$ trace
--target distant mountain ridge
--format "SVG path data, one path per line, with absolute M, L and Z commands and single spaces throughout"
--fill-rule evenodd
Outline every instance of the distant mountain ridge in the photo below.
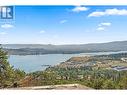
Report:
M 7 51 L 8 51 L 9 54 L 19 54 L 23 55 L 21 54 L 25 55 L 30 54 L 28 55 L 33 54 L 31 55 L 36 54 L 55 54 L 70 53 L 79 53 L 94 52 L 110 51 L 127 51 L 127 41 L 113 41 L 115 42 L 101 43 L 97 43 L 87 44 L 71 45 L 53 45 L 47 44 L 49 45 L 39 44 L 3 44 L 2 47 Z

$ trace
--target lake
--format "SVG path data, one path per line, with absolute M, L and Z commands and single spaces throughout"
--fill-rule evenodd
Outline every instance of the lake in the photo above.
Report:
M 9 60 L 10 64 L 13 66 L 15 67 L 13 68 L 19 68 L 20 70 L 24 70 L 26 72 L 31 72 L 43 70 L 47 67 L 41 66 L 44 65 L 53 65 L 51 66 L 58 64 L 67 60 L 72 57 L 79 56 L 95 55 L 111 54 L 120 53 L 124 52 L 122 51 L 119 52 L 103 52 L 93 53 L 89 53 L 73 54 L 53 54 L 37 55 L 28 55 L 24 56 L 16 55 L 10 55 Z

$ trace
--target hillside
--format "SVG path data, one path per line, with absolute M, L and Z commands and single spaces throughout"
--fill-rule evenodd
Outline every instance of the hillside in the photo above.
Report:
M 127 51 L 127 41 L 114 41 L 116 42 L 100 43 L 87 44 L 71 45 L 55 45 L 47 44 L 49 45 L 37 44 L 3 44 L 2 47 L 7 51 L 8 51 L 9 54 L 18 55 L 29 55 L 44 54 L 62 54 L 77 53 L 82 53 L 93 52 L 112 51 Z

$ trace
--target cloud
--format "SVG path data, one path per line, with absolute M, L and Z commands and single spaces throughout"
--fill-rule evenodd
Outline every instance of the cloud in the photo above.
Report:
M 101 23 L 97 26 L 111 26 L 111 23 L 107 22 L 102 22 L 104 23 Z
M 2 27 L 1 28 L 7 29 L 15 27 L 13 25 L 9 24 L 4 24 L 0 26 Z
M 104 31 L 105 29 L 105 27 L 99 27 L 95 30 L 100 31 Z
M 93 12 L 88 15 L 88 17 L 95 17 L 108 16 L 118 15 L 121 16 L 127 16 L 127 10 L 125 9 L 119 9 L 113 8 L 115 9 L 107 9 L 104 11 L 99 11 Z
M 103 22 L 99 24 L 98 25 L 98 26 L 96 30 L 99 31 L 105 31 L 103 30 L 107 29 L 107 27 L 111 26 L 111 23 L 109 22 Z
M 43 30 L 38 33 L 42 34 L 46 32 L 45 31 Z
M 66 23 L 68 21 L 66 20 L 62 20 L 61 19 L 60 24 Z
M 6 35 L 8 33 L 4 32 L 0 32 L 0 35 Z
M 77 6 L 71 10 L 74 12 L 76 12 L 87 11 L 89 8 L 82 6 Z

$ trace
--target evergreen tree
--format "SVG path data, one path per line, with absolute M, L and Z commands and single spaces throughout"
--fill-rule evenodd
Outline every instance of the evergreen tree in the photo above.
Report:
M 25 76 L 25 72 L 18 69 L 13 69 L 13 66 L 10 65 L 8 61 L 8 57 L 7 52 L 5 52 L 1 47 L 0 50 L 0 87 L 2 88 L 7 87 L 11 87 L 15 85 L 13 84 L 17 84 L 18 80 L 19 82 L 21 78 L 22 80 Z
M 10 66 L 10 65 L 7 59 L 8 59 L 7 53 L 6 52 L 1 49 L 3 48 L 0 48 L 0 87 L 6 87 L 12 85 L 12 84 L 14 81 L 14 70 L 12 66 Z

